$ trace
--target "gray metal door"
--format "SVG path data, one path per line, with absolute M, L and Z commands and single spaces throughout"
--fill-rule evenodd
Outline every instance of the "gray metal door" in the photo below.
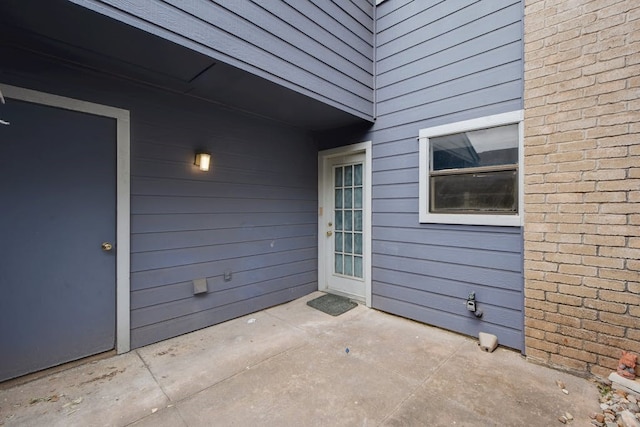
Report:
M 0 381 L 112 349 L 115 344 L 116 310 L 115 262 L 116 144 L 116 122 L 112 119 L 9 99 L 0 109 L 0 118 L 11 123 L 0 128 Z M 112 249 L 102 247 L 103 242 L 113 244 Z

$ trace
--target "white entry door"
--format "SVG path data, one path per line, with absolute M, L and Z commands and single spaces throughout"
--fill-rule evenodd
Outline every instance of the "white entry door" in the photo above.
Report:
M 342 149 L 331 150 L 321 153 L 321 201 L 319 222 L 320 272 L 319 290 L 346 296 L 370 305 L 370 176 L 366 150 L 359 144 Z M 353 149 L 360 147 L 359 152 Z

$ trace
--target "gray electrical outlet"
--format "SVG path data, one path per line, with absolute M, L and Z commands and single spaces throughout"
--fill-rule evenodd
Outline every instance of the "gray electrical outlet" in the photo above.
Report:
M 205 293 L 207 292 L 207 279 L 205 278 L 200 278 L 198 279 L 194 279 L 193 282 L 193 291 L 194 295 Z

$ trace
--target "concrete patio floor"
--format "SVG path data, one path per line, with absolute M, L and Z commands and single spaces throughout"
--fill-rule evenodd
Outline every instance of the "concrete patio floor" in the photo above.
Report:
M 480 351 L 475 339 L 448 332 L 360 306 L 338 317 L 333 317 L 307 306 L 307 301 L 322 294 L 314 293 L 298 300 L 189 334 L 132 351 L 126 354 L 88 363 L 23 384 L 0 390 L 0 426 L 251 426 L 264 425 L 373 426 L 452 426 L 542 426 L 561 425 L 557 418 L 569 411 L 576 419 L 570 423 L 580 427 L 590 424 L 589 413 L 599 410 L 597 388 L 593 382 L 528 362 L 517 352 L 501 348 L 490 354 Z M 556 380 L 564 381 L 569 394 L 564 394 L 556 384 Z

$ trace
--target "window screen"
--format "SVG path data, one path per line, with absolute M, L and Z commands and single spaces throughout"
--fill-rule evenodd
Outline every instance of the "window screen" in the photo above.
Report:
M 483 214 L 516 214 L 518 209 L 518 154 L 519 137 L 517 124 L 506 125 L 429 138 L 430 153 L 429 180 L 429 213 Z

